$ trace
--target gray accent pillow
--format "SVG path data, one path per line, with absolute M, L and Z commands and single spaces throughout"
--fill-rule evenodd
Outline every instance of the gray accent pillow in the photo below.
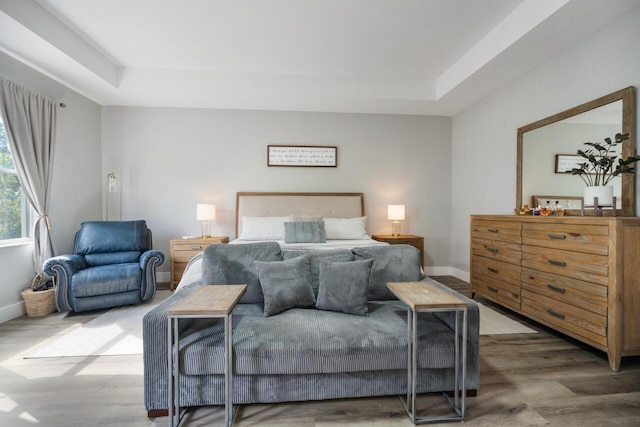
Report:
M 325 243 L 326 239 L 324 221 L 303 221 L 299 222 L 284 222 L 284 239 L 285 243 Z
M 204 251 L 202 265 L 202 283 L 209 285 L 238 284 L 247 284 L 247 289 L 239 303 L 260 303 L 264 301 L 263 295 L 254 261 L 280 261 L 282 257 L 280 245 L 276 242 L 259 242 L 243 244 L 220 244 L 208 246 Z
M 310 256 L 310 263 L 311 285 L 316 296 L 318 295 L 319 283 L 319 266 L 322 261 L 340 261 L 345 262 L 354 260 L 354 256 L 350 249 L 329 249 L 320 251 L 308 250 L 283 250 L 283 259 L 285 260 L 306 255 Z
M 273 262 L 255 261 L 264 297 L 264 316 L 268 317 L 282 312 L 291 308 L 304 308 L 313 307 L 315 303 L 315 296 L 310 284 L 310 256 L 305 256 L 283 261 Z
M 397 299 L 386 286 L 387 282 L 407 282 L 418 281 L 421 279 L 420 262 L 420 254 L 419 250 L 412 246 L 403 244 L 398 245 L 380 246 L 360 247 L 352 249 L 356 260 L 361 259 L 374 259 L 369 286 L 369 300 L 373 301 Z
M 374 259 L 346 262 L 338 262 L 324 261 L 320 263 L 320 284 L 318 296 L 316 304 L 316 308 L 322 310 L 342 312 L 347 314 L 364 315 L 368 314 L 367 299 L 369 279 Z

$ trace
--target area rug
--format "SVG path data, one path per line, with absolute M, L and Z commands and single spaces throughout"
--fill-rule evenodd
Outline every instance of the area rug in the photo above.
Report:
M 169 296 L 170 291 L 158 291 L 156 298 L 152 301 L 134 306 L 127 306 L 112 309 L 87 323 L 76 328 L 64 335 L 40 346 L 27 354 L 25 358 L 81 357 L 94 356 L 106 356 L 142 354 L 142 320 L 145 314 Z M 480 310 L 480 335 L 531 333 L 536 333 L 536 331 L 478 302 Z
M 536 333 L 538 332 L 486 306 L 481 303 L 476 301 L 479 307 L 480 317 L 480 335 L 516 334 L 527 333 Z
M 170 291 L 166 290 L 157 291 L 156 296 L 153 300 L 133 306 L 125 306 L 112 309 L 62 336 L 54 339 L 28 353 L 24 358 L 78 357 L 128 355 L 142 354 L 142 320 L 144 315 L 159 304 L 170 295 Z

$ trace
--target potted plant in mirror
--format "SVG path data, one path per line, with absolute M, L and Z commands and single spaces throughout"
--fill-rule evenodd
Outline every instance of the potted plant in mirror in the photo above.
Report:
M 585 182 L 586 186 L 584 190 L 584 206 L 594 206 L 594 197 L 597 197 L 599 206 L 613 206 L 613 186 L 608 185 L 613 178 L 625 173 L 634 173 L 635 169 L 631 165 L 640 160 L 640 156 L 630 156 L 626 159 L 618 158 L 615 152 L 615 147 L 624 141 L 629 139 L 629 133 L 617 133 L 613 140 L 610 138 L 605 138 L 604 142 L 595 143 L 589 142 L 583 144 L 592 147 L 586 150 L 578 150 L 577 154 L 586 160 L 577 167 L 567 172 L 573 175 L 577 175 Z

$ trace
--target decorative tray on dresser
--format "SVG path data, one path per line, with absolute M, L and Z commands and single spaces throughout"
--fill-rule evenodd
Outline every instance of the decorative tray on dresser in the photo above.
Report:
M 557 330 L 607 353 L 611 369 L 618 371 L 622 356 L 640 355 L 640 217 L 594 217 L 562 216 L 550 217 L 503 215 L 472 215 L 471 220 L 471 282 L 472 292 Z

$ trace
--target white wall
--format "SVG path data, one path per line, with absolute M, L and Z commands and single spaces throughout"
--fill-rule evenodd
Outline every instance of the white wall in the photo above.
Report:
M 516 133 L 518 128 L 572 107 L 629 86 L 640 86 L 640 9 L 630 14 L 520 78 L 512 82 L 454 117 L 452 121 L 452 215 L 451 258 L 452 266 L 468 276 L 469 268 L 469 214 L 511 214 L 515 208 L 516 158 Z
M 56 146 L 52 187 L 52 205 L 50 215 L 53 231 L 53 238 L 59 253 L 68 253 L 72 248 L 74 234 L 82 221 L 101 219 L 100 107 L 77 93 L 0 52 L 0 75 L 16 82 L 36 92 L 67 104 L 67 108 L 57 110 Z M 0 323 L 23 314 L 24 307 L 20 293 L 22 289 L 30 285 L 34 272 L 32 243 L 0 248 Z
M 168 271 L 169 239 L 185 235 L 197 235 L 201 226 L 195 219 L 195 203 L 214 203 L 217 207 L 217 217 L 212 234 L 234 236 L 235 194 L 239 191 L 349 191 L 364 192 L 369 233 L 390 233 L 390 223 L 386 218 L 386 204 L 406 204 L 407 219 L 403 224 L 403 232 L 425 236 L 426 265 L 430 267 L 449 266 L 450 202 L 450 118 L 437 117 L 311 113 L 153 108 L 104 107 L 103 112 L 103 175 L 112 171 L 121 178 L 123 188 L 122 219 L 145 218 L 154 234 L 154 247 L 164 252 L 168 259 L 160 271 Z M 329 145 L 338 147 L 338 168 L 313 168 L 267 167 L 266 153 L 268 144 L 301 145 Z

